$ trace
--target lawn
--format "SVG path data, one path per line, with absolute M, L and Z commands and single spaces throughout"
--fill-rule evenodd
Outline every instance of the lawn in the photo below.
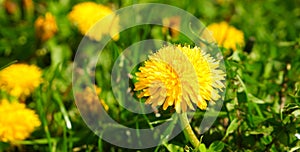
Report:
M 99 0 L 93 1 L 73 0 L 53 0 L 49 1 L 23 0 L 0 0 L 0 151 L 102 151 L 106 152 L 141 151 L 180 151 L 184 152 L 201 151 L 300 151 L 300 2 L 296 0 L 246 0 L 242 1 L 232 0 L 193 1 L 123 0 Z

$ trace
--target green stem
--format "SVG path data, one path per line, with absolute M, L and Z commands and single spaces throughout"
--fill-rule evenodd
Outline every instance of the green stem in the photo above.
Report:
M 193 146 L 195 148 L 197 148 L 200 144 L 200 142 L 195 134 L 192 129 L 189 123 L 189 121 L 187 117 L 187 115 L 185 112 L 184 114 L 180 114 L 179 119 L 180 117 L 181 124 L 183 128 L 184 126 L 184 133 L 186 137 L 190 142 Z

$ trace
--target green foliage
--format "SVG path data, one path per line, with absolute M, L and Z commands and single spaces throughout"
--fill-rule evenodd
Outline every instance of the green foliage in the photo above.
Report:
M 294 135 L 300 132 L 300 21 L 299 1 L 295 0 L 282 1 L 278 0 L 255 1 L 251 0 L 244 1 L 226 0 L 202 1 L 167 1 L 163 2 L 186 10 L 198 18 L 207 25 L 214 22 L 227 21 L 232 25 L 243 31 L 245 35 L 246 47 L 235 51 L 227 50 L 221 50 L 225 57 L 225 63 L 227 76 L 225 101 L 217 119 L 209 130 L 201 135 L 197 129 L 204 115 L 204 111 L 197 110 L 191 122 L 192 127 L 202 141 L 198 148 L 193 149 L 182 133 L 170 141 L 156 147 L 147 149 L 144 151 L 208 151 L 296 151 L 300 149 L 300 140 Z M 116 151 L 139 151 L 124 149 L 110 144 L 102 140 L 91 131 L 84 123 L 74 102 L 71 79 L 72 62 L 79 44 L 83 36 L 78 31 L 68 20 L 66 16 L 75 4 L 82 1 L 59 0 L 55 1 L 34 1 L 34 13 L 26 15 L 22 8 L 21 0 L 12 0 L 19 7 L 14 14 L 8 14 L 5 10 L 4 5 L 0 4 L 0 70 L 15 62 L 23 62 L 35 64 L 42 68 L 45 81 L 26 102 L 30 108 L 35 109 L 39 115 L 42 125 L 26 140 L 17 142 L 17 146 L 7 143 L 0 143 L 0 151 Z M 154 114 L 144 115 L 136 115 L 120 106 L 110 91 L 110 71 L 114 61 L 124 49 L 136 42 L 150 38 L 155 38 L 177 43 L 189 44 L 189 40 L 181 34 L 176 40 L 170 36 L 164 36 L 159 26 L 146 25 L 142 27 L 131 28 L 121 33 L 119 41 L 109 43 L 103 52 L 103 60 L 98 61 L 95 76 L 97 85 L 102 88 L 101 97 L 109 107 L 108 113 L 113 118 L 124 125 L 136 128 L 150 128 L 166 121 L 170 118 L 170 111 L 164 112 L 159 120 Z M 45 42 L 38 41 L 33 26 L 36 18 L 50 11 L 56 17 L 58 32 L 53 38 Z M 137 3 L 154 2 L 161 2 L 156 0 L 125 1 L 111 0 L 96 0 L 100 3 L 120 8 Z

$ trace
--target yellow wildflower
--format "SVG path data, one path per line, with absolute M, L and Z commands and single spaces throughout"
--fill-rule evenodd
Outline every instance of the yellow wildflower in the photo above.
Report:
M 26 97 L 32 93 L 34 89 L 40 85 L 42 81 L 42 77 L 41 79 L 42 74 L 41 70 L 36 66 L 35 65 L 19 64 L 14 64 L 0 71 L 0 90 L 6 91 L 8 93 L 13 96 L 18 97 L 22 97 L 20 98 Z
M 32 10 L 34 8 L 33 1 L 31 0 L 22 0 L 22 4 L 24 8 L 24 9 L 29 10 L 27 9 Z
M 244 46 L 244 33 L 241 31 L 232 26 L 231 26 L 226 22 L 223 22 L 219 23 L 214 23 L 210 25 L 207 27 L 209 31 L 211 31 L 213 36 L 217 42 L 219 46 L 221 46 L 225 48 L 234 50 L 238 49 L 236 47 L 237 45 L 241 47 Z
M 42 16 L 38 17 L 36 21 L 35 22 L 35 29 L 37 37 L 39 38 L 43 41 L 45 41 L 53 37 L 57 31 L 58 30 L 57 27 L 56 21 L 54 17 L 50 12 L 46 13 L 45 17 Z
M 5 8 L 7 14 L 11 15 L 15 15 L 19 13 L 20 13 L 20 9 L 16 2 L 11 0 L 4 0 L 3 3 L 4 8 Z
M 163 24 L 164 28 L 163 26 L 162 31 L 165 35 L 169 30 L 171 36 L 175 38 L 179 35 L 180 26 L 181 20 L 180 16 L 172 16 L 174 17 L 164 18 L 163 20 Z
M 30 136 L 30 135 L 34 130 L 37 127 L 41 125 L 38 115 L 36 115 L 34 111 L 26 108 L 25 104 L 16 102 L 11 102 L 11 103 L 6 100 L 1 100 L 0 105 L 0 141 L 5 142 L 11 142 L 19 140 L 23 140 Z
M 98 96 L 101 92 L 101 88 L 100 88 L 96 86 L 95 87 L 96 94 L 94 94 L 92 88 L 88 87 L 87 87 L 81 92 L 76 95 L 79 100 L 77 101 L 82 102 L 84 103 L 81 103 L 87 106 L 86 112 L 87 111 L 88 111 L 92 113 L 94 112 L 98 112 L 97 108 L 99 107 L 95 106 L 97 102 L 101 101 L 100 102 L 105 110 L 108 111 L 109 109 L 108 105 L 105 103 L 103 99 L 99 98 L 98 98 L 97 94 Z
M 184 112 L 188 109 L 194 110 L 193 103 L 197 105 L 202 110 L 206 109 L 207 105 L 206 101 L 217 101 L 220 97 L 218 90 L 223 91 L 224 85 L 222 82 L 225 78 L 225 73 L 219 67 L 219 61 L 217 61 L 208 54 L 207 54 L 198 47 L 191 48 L 190 46 L 167 46 L 160 49 L 155 53 L 149 56 L 149 58 L 139 70 L 135 75 L 136 75 L 138 82 L 135 83 L 135 91 L 141 91 L 138 98 L 147 97 L 146 104 L 150 104 L 154 107 L 163 105 L 163 109 L 165 110 L 170 106 L 174 106 L 177 113 Z
M 119 17 L 113 13 L 113 12 L 110 8 L 103 5 L 92 2 L 83 2 L 74 6 L 72 10 L 69 14 L 68 17 L 71 22 L 78 26 L 79 30 L 83 35 L 87 35 L 90 38 L 94 40 L 101 40 L 102 36 L 106 34 L 109 34 L 114 40 L 118 40 L 119 38 L 118 32 L 119 28 Z M 100 25 L 95 24 L 102 19 L 109 16 L 110 18 L 106 20 L 108 21 L 105 23 L 103 23 Z M 93 29 L 93 32 L 88 30 Z
M 31 20 L 34 15 L 34 5 L 33 0 L 22 0 L 22 7 L 24 11 L 24 15 L 26 19 Z

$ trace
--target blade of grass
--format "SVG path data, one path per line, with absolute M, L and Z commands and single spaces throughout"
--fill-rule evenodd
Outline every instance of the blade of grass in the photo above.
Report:
M 138 121 L 136 121 L 136 131 L 138 139 L 140 138 L 140 134 L 139 125 Z M 139 146 L 142 146 L 142 144 L 140 140 L 138 142 Z M 139 117 L 134 117 L 137 119 Z
M 14 143 L 22 145 L 29 145 L 44 144 L 48 144 L 49 142 L 50 141 L 46 138 L 44 138 L 40 139 L 28 140 L 14 141 Z M 52 138 L 49 140 L 53 143 L 58 142 L 59 140 L 59 138 Z M 80 138 L 76 137 L 77 138 L 70 138 L 71 141 L 74 142 L 80 141 Z
M 63 128 L 63 147 L 64 151 L 68 151 L 68 144 L 67 129 L 71 130 L 72 129 L 72 125 L 70 120 L 66 109 L 58 93 L 56 92 L 54 92 L 53 95 L 54 100 L 56 101 L 59 107 L 64 119 L 65 123 L 66 124 L 62 126 Z
M 63 125 L 63 151 L 68 151 L 68 144 L 67 131 L 66 125 Z
M 154 127 L 153 126 L 151 123 L 151 122 L 146 115 L 147 114 L 142 114 L 142 115 L 147 122 L 151 130 L 153 130 Z M 145 110 L 141 100 L 140 98 L 139 101 L 140 104 L 139 104 L 143 113 L 145 113 Z
M 55 93 L 54 91 L 53 96 L 59 107 L 61 112 L 62 112 L 66 125 L 68 129 L 72 129 L 72 125 L 70 120 L 66 109 L 63 103 L 63 102 L 60 97 L 58 93 L 56 91 Z
M 161 136 L 160 143 L 161 144 L 165 146 L 166 146 L 167 141 L 168 143 L 168 138 L 171 136 L 169 136 L 173 131 L 175 126 L 178 121 L 178 116 L 179 115 L 176 114 L 172 115 L 172 118 L 169 118 L 173 120 L 165 130 L 162 134 Z M 154 152 L 158 152 L 160 147 L 161 146 L 157 146 L 155 150 L 154 151 Z
M 68 148 L 71 150 L 73 148 L 73 144 L 74 140 L 73 139 L 72 132 L 69 132 L 68 142 L 69 144 L 68 143 Z
M 0 70 L 4 69 L 9 66 L 19 61 L 17 60 L 15 60 L 11 62 L 1 67 L 0 66 Z
M 43 128 L 45 132 L 48 142 L 49 151 L 53 151 L 51 150 L 52 148 L 52 142 L 51 138 L 52 139 L 49 131 L 47 119 L 46 114 L 47 113 L 43 110 L 44 108 L 42 101 L 43 97 L 42 99 L 41 91 L 41 87 L 40 86 L 37 92 L 38 92 L 38 95 L 36 99 L 37 99 L 37 110 L 39 113 L 39 115 L 41 119 Z
M 99 152 L 103 152 L 103 149 L 102 151 L 103 147 L 101 135 L 98 139 L 98 150 Z
M 247 100 L 247 101 L 249 105 L 253 105 L 256 111 L 261 118 L 265 118 L 264 117 L 260 109 L 256 103 L 249 102 L 249 100 Z M 240 76 L 237 74 L 237 78 L 241 84 L 245 92 L 248 99 L 249 99 L 249 93 L 246 86 Z

